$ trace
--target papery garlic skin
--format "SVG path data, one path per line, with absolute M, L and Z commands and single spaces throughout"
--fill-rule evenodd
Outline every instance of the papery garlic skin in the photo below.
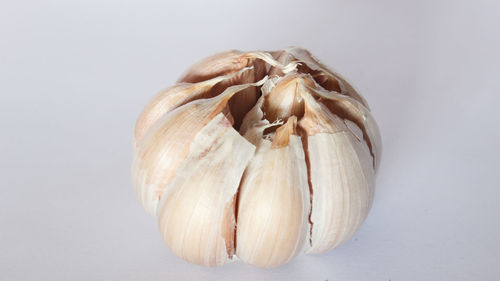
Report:
M 305 49 L 289 48 L 272 52 L 254 51 L 250 52 L 232 51 L 217 54 L 207 58 L 192 66 L 179 78 L 178 83 L 159 94 L 146 106 L 138 119 L 134 134 L 134 158 L 132 166 L 134 188 L 141 204 L 150 215 L 157 218 L 161 234 L 168 247 L 178 256 L 189 262 L 206 266 L 219 266 L 235 259 L 260 267 L 275 267 L 286 263 L 301 253 L 322 253 L 334 248 L 350 239 L 365 220 L 372 205 L 374 194 L 375 174 L 380 164 L 381 140 L 379 129 L 365 99 L 342 77 L 322 64 Z
M 233 76 L 228 79 L 221 82 L 214 87 L 213 91 L 222 90 L 230 86 L 235 85 L 255 82 L 264 78 L 265 74 L 266 66 L 264 61 L 258 59 L 254 56 L 249 56 L 245 53 L 237 50 L 216 54 L 202 60 L 191 67 L 178 79 L 178 82 L 186 82 L 195 83 L 223 76 Z M 238 127 L 246 112 L 250 110 L 255 103 L 259 96 L 259 92 L 257 88 L 253 87 L 249 87 L 240 91 L 241 92 L 229 101 L 229 107 L 233 114 L 235 125 Z M 245 68 L 249 71 L 240 71 Z

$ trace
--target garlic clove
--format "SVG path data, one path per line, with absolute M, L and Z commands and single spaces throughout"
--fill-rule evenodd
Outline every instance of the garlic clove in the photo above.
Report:
M 220 112 L 216 117 L 205 126 L 196 136 L 192 142 L 188 154 L 179 167 L 177 172 L 170 182 L 160 202 L 158 221 L 161 233 L 166 243 L 173 252 L 180 257 L 190 262 L 207 266 L 217 266 L 223 264 L 233 257 L 234 249 L 235 213 L 235 201 L 240 179 L 248 163 L 253 156 L 255 147 L 242 137 L 233 128 L 231 122 Z
M 166 114 L 149 129 L 143 138 L 135 152 L 132 167 L 132 174 L 135 190 L 139 200 L 143 206 L 150 215 L 155 216 L 158 203 L 167 185 L 175 173 L 182 160 L 186 157 L 191 143 L 195 136 L 213 117 L 227 109 L 226 105 L 231 97 L 240 91 L 253 86 L 253 87 L 262 85 L 266 79 L 262 79 L 260 82 L 232 86 L 228 88 L 221 94 L 213 98 L 196 100 L 182 106 Z
M 269 93 L 264 92 L 265 98 L 263 106 L 263 109 L 266 113 L 266 119 L 272 122 L 284 119 L 294 115 L 299 117 L 303 115 L 303 105 L 302 98 L 299 91 L 303 80 L 301 76 L 296 74 L 290 74 L 281 79 L 277 80 L 276 83 Z
M 310 216 L 311 226 L 310 246 L 306 249 L 306 253 L 320 253 L 331 249 L 348 240 L 357 230 L 366 217 L 373 201 L 374 179 L 374 170 L 372 166 L 373 161 L 365 143 L 357 138 L 340 118 L 331 113 L 326 106 L 318 102 L 308 93 L 304 91 L 303 95 L 305 102 L 305 114 L 303 119 L 299 121 L 299 127 L 303 130 L 308 158 L 311 187 L 311 212 Z
M 300 137 L 294 134 L 296 118 L 290 117 L 288 122 L 276 131 L 275 142 L 277 147 L 273 148 L 273 143 L 266 139 L 261 139 L 254 157 L 245 171 L 241 184 L 238 198 L 236 240 L 236 254 L 240 260 L 253 265 L 264 267 L 274 267 L 285 263 L 302 251 L 309 231 L 308 219 L 309 205 L 309 191 L 304 153 Z

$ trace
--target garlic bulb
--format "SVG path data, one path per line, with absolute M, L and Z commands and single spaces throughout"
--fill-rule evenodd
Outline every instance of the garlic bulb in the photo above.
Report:
M 132 168 L 134 188 L 140 202 L 149 214 L 157 218 L 161 234 L 169 248 L 178 256 L 192 263 L 209 266 L 218 266 L 235 259 L 257 266 L 270 267 L 284 264 L 300 253 L 319 253 L 328 251 L 346 241 L 356 232 L 366 217 L 373 201 L 375 174 L 380 162 L 381 142 L 379 131 L 366 102 L 343 78 L 320 63 L 306 50 L 297 47 L 271 52 L 248 52 L 232 51 L 211 56 L 196 64 L 183 74 L 176 85 L 157 95 L 144 109 L 137 121 L 134 137 L 134 158 Z

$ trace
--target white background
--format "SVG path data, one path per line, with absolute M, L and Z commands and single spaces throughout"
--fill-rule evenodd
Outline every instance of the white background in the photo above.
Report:
M 112 1 L 10 1 L 0 0 L 0 280 L 385 280 L 498 280 L 500 255 L 500 179 L 500 120 L 498 111 L 500 100 L 500 3 L 496 1 L 268 1 Z M 133 127 L 140 110 L 156 92 L 172 84 L 185 68 L 205 56 L 228 49 L 255 50 L 273 50 L 291 45 L 306 47 L 322 61 L 346 76 L 365 95 L 381 128 L 384 148 L 375 201 L 368 219 L 352 240 L 330 253 L 318 256 L 300 256 L 285 266 L 267 270 L 236 263 L 219 268 L 205 268 L 188 264 L 172 254 L 161 240 L 155 221 L 142 210 L 134 195 L 130 179 Z

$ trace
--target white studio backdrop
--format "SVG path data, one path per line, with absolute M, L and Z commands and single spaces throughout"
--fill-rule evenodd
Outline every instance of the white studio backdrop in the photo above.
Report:
M 500 139 L 498 109 L 500 98 L 500 1 L 360 1 L 111 1 L 12 1 L 0 0 L 0 280 L 344 280 L 497 280 L 500 274 L 499 173 Z M 219 268 L 205 268 L 189 264 L 172 255 L 161 239 L 155 221 L 142 210 L 134 195 L 130 178 L 133 127 L 140 110 L 156 92 L 172 84 L 187 66 L 208 55 L 230 49 L 253 50 L 273 50 L 293 45 L 307 48 L 322 61 L 347 77 L 367 99 L 381 128 L 384 148 L 374 204 L 368 219 L 351 241 L 324 255 L 299 257 L 284 266 L 267 270 L 236 263 Z

